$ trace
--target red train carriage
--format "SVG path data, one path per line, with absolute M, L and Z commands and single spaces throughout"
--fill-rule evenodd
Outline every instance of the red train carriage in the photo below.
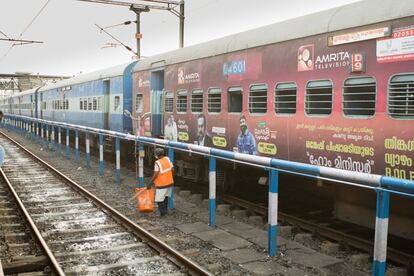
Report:
M 374 1 L 368 0 L 279 23 L 148 58 L 138 62 L 134 69 L 134 115 L 150 112 L 151 117 L 145 117 L 140 128 L 141 135 L 158 136 L 183 142 L 202 144 L 218 148 L 355 171 L 380 174 L 413 180 L 414 136 L 414 2 L 401 0 Z M 288 189 L 296 200 L 306 190 L 332 205 L 332 212 L 338 218 L 373 228 L 375 218 L 375 197 L 373 193 L 327 184 L 299 185 L 306 180 L 287 181 L 282 174 L 281 195 Z M 221 164 L 218 173 L 227 187 L 237 187 L 237 192 L 248 196 L 261 195 L 261 200 L 266 203 L 266 189 L 254 184 L 263 184 L 263 173 L 244 169 L 241 165 Z M 404 199 L 393 202 L 390 233 L 414 240 L 413 215 L 408 212 L 413 203 Z M 178 175 L 196 180 L 207 179 L 207 161 L 202 159 L 197 162 L 185 155 L 177 155 Z M 283 209 L 284 199 L 289 207 L 295 204 L 282 195 L 280 202 Z M 305 197 L 299 205 L 307 201 Z
M 152 129 L 147 121 L 141 129 L 141 134 L 159 136 L 184 142 L 202 144 L 214 147 L 343 169 L 413 179 L 412 163 L 414 147 L 413 132 L 414 104 L 414 4 L 410 1 L 384 1 L 379 8 L 375 1 L 365 1 L 272 25 L 146 59 L 136 64 L 134 78 L 135 112 L 152 112 Z M 364 14 L 369 10 L 376 10 L 374 15 Z

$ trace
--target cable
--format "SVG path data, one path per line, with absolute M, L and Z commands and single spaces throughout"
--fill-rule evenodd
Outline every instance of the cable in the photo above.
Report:
M 47 0 L 47 1 L 42 7 L 39 11 L 33 18 L 25 28 L 20 34 L 18 38 L 19 40 L 23 35 L 30 27 L 34 22 L 40 15 L 47 6 L 51 1 L 52 0 Z M 9 54 L 14 46 L 16 46 L 16 44 L 12 44 L 5 54 L 0 58 L 0 62 Z M 3 31 L 2 33 L 4 34 Z
M 5 33 L 0 30 L 0 33 L 7 38 L 10 39 L 10 37 L 5 34 Z
M 135 54 L 133 55 L 137 55 L 137 53 L 135 52 L 128 46 L 123 43 L 118 39 L 112 35 L 104 29 L 98 25 L 96 23 L 95 26 L 105 33 L 120 44 L 124 47 L 129 51 L 133 53 Z

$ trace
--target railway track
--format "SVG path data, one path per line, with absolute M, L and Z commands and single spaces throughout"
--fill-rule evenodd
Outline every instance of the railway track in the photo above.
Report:
M 182 275 L 209 275 L 209 272 L 176 251 L 156 237 L 131 221 L 89 192 L 42 160 L 32 154 L 19 144 L 0 132 L 0 142 L 6 149 L 6 162 L 0 170 L 1 174 L 18 203 L 19 207 L 29 222 L 31 229 L 43 251 L 53 272 L 59 275 L 86 275 L 90 274 L 109 275 L 132 275 L 145 274 Z

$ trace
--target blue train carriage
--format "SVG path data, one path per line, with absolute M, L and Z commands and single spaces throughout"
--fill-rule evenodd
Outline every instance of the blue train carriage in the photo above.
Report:
M 19 115 L 35 118 L 37 117 L 37 108 L 36 101 L 37 93 L 40 88 L 40 87 L 32 89 L 20 93 L 15 96 L 18 100 L 19 106 Z
M 132 124 L 130 118 L 123 116 L 124 109 L 131 111 L 132 83 L 131 71 L 134 63 L 118 66 L 82 75 L 53 84 L 39 89 L 38 98 L 39 118 L 47 120 L 64 122 L 67 123 L 123 132 L 132 132 Z

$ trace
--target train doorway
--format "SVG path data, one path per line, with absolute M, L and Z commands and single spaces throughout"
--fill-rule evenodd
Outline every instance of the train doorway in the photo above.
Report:
M 110 117 L 109 119 L 110 113 L 110 80 L 104 80 L 103 83 L 103 114 L 102 112 L 103 119 L 102 117 L 103 123 L 103 129 L 109 130 Z
M 151 73 L 151 97 L 150 101 L 151 121 L 151 131 L 153 137 L 158 137 L 163 135 L 163 115 L 162 104 L 164 85 L 164 70 L 158 70 L 160 71 L 155 71 Z

